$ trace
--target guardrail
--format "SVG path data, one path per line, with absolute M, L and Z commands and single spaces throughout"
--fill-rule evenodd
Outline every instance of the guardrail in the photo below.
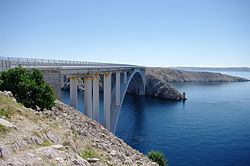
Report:
M 78 61 L 58 60 L 44 59 L 27 58 L 9 57 L 4 57 L 0 56 L 0 61 L 8 61 L 10 66 L 20 66 L 18 65 L 25 66 L 62 66 L 135 66 L 133 65 L 123 64 L 105 63 L 96 62 Z

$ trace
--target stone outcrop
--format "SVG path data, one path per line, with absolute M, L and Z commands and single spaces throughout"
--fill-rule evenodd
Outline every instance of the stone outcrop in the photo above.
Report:
M 43 112 L 26 108 L 16 102 L 10 93 L 7 94 L 0 92 L 0 109 L 7 111 L 11 111 L 11 117 L 8 117 L 8 121 L 14 125 L 14 126 L 5 131 L 0 130 L 0 165 L 3 166 L 30 166 L 34 165 L 39 166 L 48 166 L 52 165 L 65 166 L 108 166 L 112 165 L 121 166 L 125 166 L 129 165 L 134 166 L 140 165 L 147 166 L 157 166 L 158 164 L 154 163 L 141 153 L 129 146 L 120 139 L 116 137 L 110 132 L 106 130 L 103 126 L 87 117 L 80 112 L 69 106 L 64 104 L 60 101 L 56 101 L 56 106 L 51 109 L 53 110 L 46 110 Z
M 155 77 L 149 74 L 147 74 L 146 77 L 145 94 L 147 96 L 154 96 L 159 98 L 163 98 L 169 100 L 183 100 L 184 98 L 182 94 L 174 88 L 172 87 L 165 81 Z

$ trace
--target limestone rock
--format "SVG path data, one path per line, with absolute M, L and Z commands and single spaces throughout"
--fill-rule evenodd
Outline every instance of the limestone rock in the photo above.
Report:
M 10 91 L 1 91 L 0 94 L 1 95 L 8 97 L 11 97 L 12 99 L 13 95 Z
M 111 156 L 116 156 L 117 154 L 116 150 L 112 150 L 110 153 Z
M 64 145 L 70 147 L 68 148 L 75 152 L 79 152 L 78 151 L 73 141 L 69 140 L 71 141 L 68 141 L 64 142 Z
M 0 144 L 0 158 L 5 158 L 11 155 L 12 153 L 12 152 L 7 146 L 3 145 Z
M 4 119 L 0 118 L 0 124 L 5 127 L 10 128 L 14 126 L 13 124 L 8 121 Z
M 146 87 L 145 95 L 148 96 L 155 96 L 157 97 L 166 99 L 171 100 L 183 100 L 183 95 L 175 89 L 170 86 L 166 81 L 162 80 L 159 79 L 153 76 L 148 74 L 149 75 L 146 75 Z
M 87 161 L 91 163 L 95 163 L 101 160 L 97 158 L 87 158 Z

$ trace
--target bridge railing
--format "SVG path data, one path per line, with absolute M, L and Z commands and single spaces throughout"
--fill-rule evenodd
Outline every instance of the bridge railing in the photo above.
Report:
M 27 58 L 9 57 L 4 57 L 0 56 L 0 60 L 3 61 L 8 61 L 10 64 L 10 66 L 20 66 L 18 65 L 25 66 L 49 66 L 53 67 L 66 66 L 132 66 L 134 65 L 123 64 L 105 63 L 95 62 L 81 61 L 77 61 L 59 60 L 43 59 Z

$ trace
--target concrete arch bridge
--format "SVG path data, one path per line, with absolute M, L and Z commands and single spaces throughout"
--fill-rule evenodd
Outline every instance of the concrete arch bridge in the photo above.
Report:
M 116 129 L 120 111 L 127 91 L 128 92 L 138 95 L 145 95 L 145 67 L 125 64 L 101 63 L 95 62 L 73 61 L 57 60 L 39 59 L 4 57 L 0 57 L 0 72 L 20 65 L 28 69 L 38 69 L 42 71 L 45 81 L 52 86 L 58 98 L 61 99 L 61 89 L 62 79 L 65 75 L 70 78 L 70 105 L 76 108 L 77 102 L 78 78 L 83 78 L 84 86 L 84 112 L 88 117 L 100 122 L 100 105 L 99 98 L 100 83 L 103 85 L 104 97 L 103 96 L 104 106 L 104 127 L 114 133 Z M 103 79 L 99 79 L 102 74 Z

